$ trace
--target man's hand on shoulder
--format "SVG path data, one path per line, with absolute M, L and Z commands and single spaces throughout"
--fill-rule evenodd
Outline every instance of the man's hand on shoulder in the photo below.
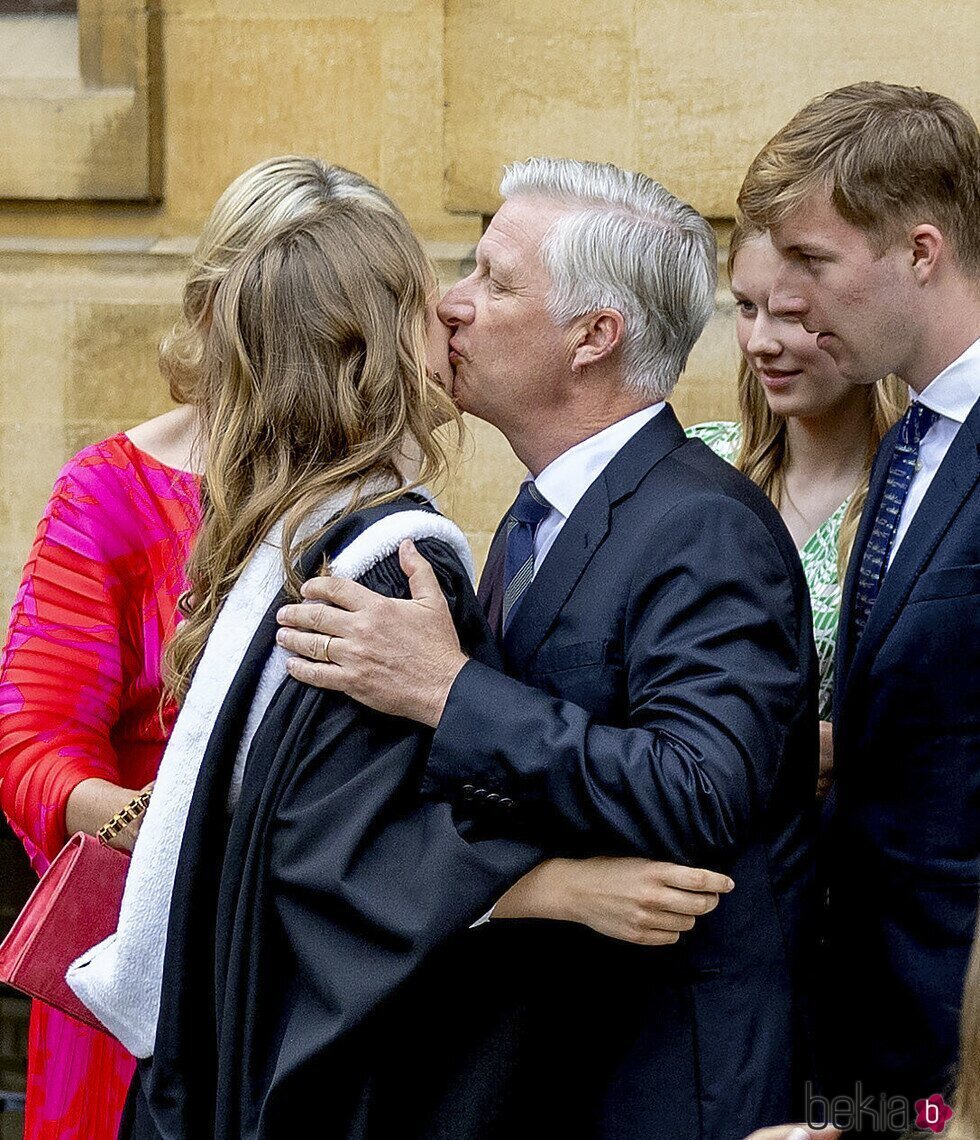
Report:
M 294 656 L 287 663 L 288 672 L 296 679 L 321 688 L 343 692 L 359 702 L 384 713 L 401 716 L 435 727 L 439 722 L 453 682 L 468 659 L 462 651 L 448 604 L 430 564 L 408 539 L 399 548 L 399 561 L 408 579 L 411 599 L 393 599 L 382 596 L 356 582 L 332 577 L 313 578 L 302 586 L 305 602 L 282 607 L 277 616 L 280 626 L 277 642 Z

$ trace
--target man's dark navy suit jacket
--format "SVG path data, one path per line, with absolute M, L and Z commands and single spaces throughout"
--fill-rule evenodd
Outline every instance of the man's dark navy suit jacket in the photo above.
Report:
M 837 1090 L 851 1090 L 858 1079 L 868 1092 L 919 1099 L 949 1088 L 956 1060 L 961 993 L 977 912 L 980 847 L 980 617 L 980 403 L 959 430 L 898 548 L 861 638 L 855 645 L 851 629 L 858 564 L 881 500 L 897 427 L 883 442 L 872 473 L 869 494 L 844 590 L 835 692 L 836 783 L 829 826 L 831 960 L 829 966 L 825 1060 Z
M 630 440 L 591 486 L 563 527 L 510 624 L 504 646 L 508 676 L 472 661 L 458 675 L 436 734 L 425 778 L 430 790 L 485 818 L 540 837 L 543 846 L 572 855 L 631 854 L 722 870 L 734 877 L 736 889 L 673 948 L 643 947 L 610 939 L 571 923 L 501 920 L 471 933 L 497 941 L 494 977 L 472 979 L 475 990 L 501 984 L 522 994 L 520 1083 L 508 1136 L 642 1137 L 646 1140 L 739 1140 L 758 1126 L 798 1118 L 804 1069 L 803 947 L 809 894 L 817 759 L 816 666 L 807 589 L 795 548 L 774 507 L 757 488 L 698 441 L 688 440 L 668 406 Z M 504 538 L 497 532 L 481 591 L 491 619 L 499 621 L 499 582 Z

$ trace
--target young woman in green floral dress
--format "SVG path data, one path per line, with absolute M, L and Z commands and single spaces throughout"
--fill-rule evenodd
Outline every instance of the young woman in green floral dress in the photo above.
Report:
M 896 378 L 886 378 L 873 385 L 854 384 L 842 378 L 833 360 L 797 320 L 770 315 L 767 302 L 779 262 L 768 235 L 735 225 L 727 264 L 736 307 L 737 338 L 742 355 L 737 379 L 740 422 L 706 422 L 688 429 L 760 486 L 773 501 L 797 544 L 811 594 L 815 637 L 820 667 L 821 761 L 820 795 L 828 789 L 833 761 L 831 724 L 833 665 L 843 577 L 866 495 L 871 462 L 882 438 L 907 405 L 907 389 Z

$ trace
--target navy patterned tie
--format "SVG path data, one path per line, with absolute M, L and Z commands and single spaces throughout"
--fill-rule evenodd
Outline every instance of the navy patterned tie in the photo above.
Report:
M 551 511 L 551 506 L 541 495 L 532 482 L 525 482 L 521 487 L 517 497 L 507 516 L 503 585 L 502 625 L 505 633 L 510 621 L 532 580 L 534 568 L 534 535 L 539 524 Z
M 917 467 L 920 443 L 939 417 L 938 413 L 916 401 L 911 404 L 902 420 L 892 456 L 879 509 L 860 564 L 854 614 L 855 643 L 862 633 L 879 592 L 895 537 L 898 524 L 914 473 Z

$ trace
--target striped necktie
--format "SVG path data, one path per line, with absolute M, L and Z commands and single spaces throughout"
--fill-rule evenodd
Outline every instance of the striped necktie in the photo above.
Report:
M 879 592 L 895 537 L 898 524 L 918 462 L 919 448 L 922 440 L 939 417 L 938 413 L 916 401 L 911 404 L 901 422 L 877 515 L 860 563 L 853 621 L 854 625 L 855 643 L 863 631 Z
M 551 506 L 541 495 L 532 481 L 523 483 L 516 499 L 507 516 L 503 585 L 502 625 L 505 633 L 513 615 L 531 582 L 534 570 L 534 535 L 539 524 L 551 511 Z

